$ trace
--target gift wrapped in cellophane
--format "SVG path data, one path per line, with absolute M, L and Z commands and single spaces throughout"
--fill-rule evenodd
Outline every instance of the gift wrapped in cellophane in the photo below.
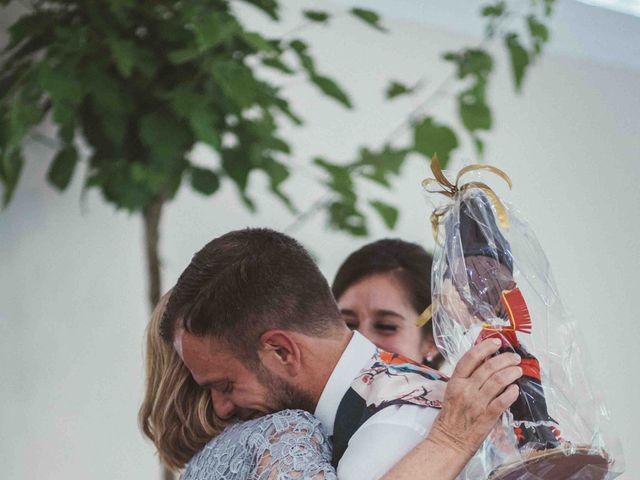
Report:
M 534 234 L 519 212 L 499 197 L 489 185 L 496 182 L 512 183 L 505 173 L 488 165 L 467 166 L 456 177 L 450 179 L 441 171 L 435 156 L 432 162 L 433 176 L 422 183 L 435 210 L 431 218 L 436 242 L 432 274 L 432 323 L 438 348 L 453 366 L 476 343 L 488 338 L 496 338 L 503 342 L 499 352 L 514 352 L 520 354 L 523 375 L 517 382 L 519 389 L 518 399 L 504 414 L 472 460 L 458 478 L 465 480 L 491 479 L 514 480 L 562 479 L 595 480 L 616 478 L 624 469 L 622 454 L 618 441 L 609 434 L 609 417 L 601 399 L 596 395 L 585 374 L 583 357 L 576 332 L 576 322 L 565 313 L 546 257 Z

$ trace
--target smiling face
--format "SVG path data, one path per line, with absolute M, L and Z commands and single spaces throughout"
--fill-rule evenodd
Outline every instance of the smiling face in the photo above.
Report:
M 416 312 L 410 303 L 401 283 L 391 273 L 379 273 L 370 275 L 355 283 L 345 290 L 338 300 L 338 305 L 345 321 L 350 328 L 357 330 L 378 346 L 384 350 L 399 354 L 418 362 L 422 362 L 425 355 L 425 346 L 420 328 L 416 326 L 416 320 L 420 312 Z
M 210 392 L 215 413 L 219 418 L 226 419 L 234 417 L 244 420 L 289 408 L 311 409 L 308 396 L 284 379 L 270 372 L 261 364 L 255 367 L 248 367 L 227 349 L 221 341 L 209 336 L 201 337 L 193 335 L 180 329 L 176 334 L 174 345 L 196 382 L 204 389 Z

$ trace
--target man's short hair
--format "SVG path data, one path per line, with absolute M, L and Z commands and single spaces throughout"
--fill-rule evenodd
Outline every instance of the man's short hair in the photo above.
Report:
M 313 336 L 325 337 L 335 332 L 335 328 L 344 324 L 327 282 L 307 251 L 295 240 L 281 233 L 268 229 L 249 228 L 230 232 L 213 240 L 193 256 L 192 261 L 182 274 L 174 287 L 161 324 L 161 335 L 166 341 L 171 342 L 179 325 L 195 336 L 211 335 L 226 342 L 239 357 L 256 361 L 259 337 L 266 331 L 272 329 L 292 330 Z
M 419 315 L 431 304 L 431 296 L 430 287 L 431 281 L 432 257 L 424 248 L 417 244 L 397 239 L 383 239 L 368 244 L 353 252 L 343 263 L 336 274 L 332 287 L 333 293 L 336 299 L 340 298 L 348 288 L 368 276 L 380 273 L 388 273 L 394 276 L 401 284 L 410 303 Z M 427 329 L 423 329 L 423 333 L 427 335 Z

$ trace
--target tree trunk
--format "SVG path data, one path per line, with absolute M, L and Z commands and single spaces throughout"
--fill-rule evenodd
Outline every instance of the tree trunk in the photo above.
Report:
M 160 259 L 159 254 L 159 227 L 164 201 L 161 199 L 156 201 L 144 209 L 143 213 L 145 230 L 145 246 L 147 263 L 148 283 L 148 299 L 152 310 L 160 299 L 161 293 Z
M 145 248 L 147 264 L 148 282 L 148 298 L 151 312 L 159 300 L 162 292 L 160 271 L 161 267 L 159 252 L 159 228 L 164 201 L 164 198 L 160 198 L 143 210 L 143 214 L 145 231 Z M 162 466 L 161 480 L 174 480 L 174 474 L 164 466 Z

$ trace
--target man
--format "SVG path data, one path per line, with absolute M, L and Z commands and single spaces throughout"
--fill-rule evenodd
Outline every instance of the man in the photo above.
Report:
M 502 355 L 481 366 L 483 360 L 498 349 L 484 345 L 475 350 L 457 378 L 455 371 L 447 390 L 447 404 L 440 415 L 446 379 L 435 371 L 420 367 L 397 356 L 380 351 L 359 333 L 350 331 L 342 319 L 328 284 L 307 252 L 292 238 L 268 229 L 248 229 L 229 233 L 213 240 L 195 255 L 174 288 L 161 325 L 162 338 L 173 344 L 198 384 L 211 391 L 215 413 L 221 417 L 246 419 L 289 408 L 300 408 L 315 414 L 334 443 L 334 462 L 341 480 L 379 478 L 426 436 L 432 437 L 436 457 L 443 459 L 462 450 L 466 459 L 475 451 L 502 411 L 514 400 L 514 388 L 504 389 L 521 375 L 515 356 Z

